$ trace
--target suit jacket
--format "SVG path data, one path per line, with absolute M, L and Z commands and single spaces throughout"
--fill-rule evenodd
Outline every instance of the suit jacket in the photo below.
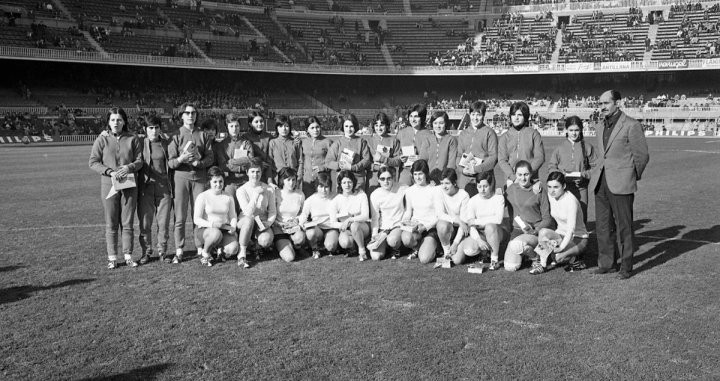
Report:
M 143 193 L 145 188 L 146 182 L 149 177 L 152 166 L 152 162 L 150 148 L 150 141 L 147 137 L 143 139 L 143 161 L 144 165 L 138 173 L 138 181 L 137 183 L 140 197 Z M 169 139 L 161 135 L 160 140 L 165 158 L 165 164 L 168 181 L 168 187 L 171 195 L 174 195 L 174 183 L 173 178 L 174 170 L 169 167 L 169 156 L 168 151 L 169 143 Z
M 604 171 L 609 190 L 615 194 L 631 194 L 637 191 L 637 181 L 641 179 L 642 175 L 649 160 L 649 153 L 645 135 L 640 123 L 619 110 L 621 114 L 608 140 L 607 146 L 603 145 L 604 126 L 599 128 L 597 132 L 597 147 L 599 147 L 597 155 L 597 164 L 592 172 L 589 189 L 596 191 L 601 175 Z

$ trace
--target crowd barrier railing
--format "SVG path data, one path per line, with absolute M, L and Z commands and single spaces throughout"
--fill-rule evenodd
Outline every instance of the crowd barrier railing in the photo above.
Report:
M 60 141 L 65 142 L 87 142 L 91 143 L 94 142 L 98 135 L 60 135 Z

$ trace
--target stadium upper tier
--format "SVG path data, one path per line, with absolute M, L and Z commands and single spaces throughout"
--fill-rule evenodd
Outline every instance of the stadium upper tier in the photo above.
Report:
M 720 6 L 717 1 L 670 5 L 666 0 L 620 1 L 614 5 L 639 4 L 633 7 L 608 7 L 608 2 L 584 2 L 582 9 L 572 9 L 570 1 L 550 4 L 543 0 L 480 0 L 471 1 L 387 0 L 382 2 L 338 0 L 278 0 L 272 3 L 253 0 L 226 0 L 218 2 L 189 0 L 146 1 L 60 0 L 46 2 L 13 0 L 0 6 L 5 15 L 0 21 L 0 57 L 95 61 L 158 66 L 209 67 L 240 70 L 326 72 L 375 74 L 412 74 L 628 71 L 720 67 Z M 502 14 L 491 13 L 498 7 L 506 9 Z M 523 11 L 528 8 L 543 7 L 542 11 Z M 41 50 L 64 50 L 58 53 Z

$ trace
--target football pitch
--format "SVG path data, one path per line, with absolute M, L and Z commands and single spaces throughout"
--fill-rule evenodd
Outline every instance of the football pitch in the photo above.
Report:
M 637 247 L 634 277 L 621 282 L 612 275 L 592 275 L 587 271 L 568 273 L 561 268 L 533 276 L 524 268 L 514 274 L 503 270 L 470 275 L 464 265 L 442 270 L 405 259 L 362 262 L 339 256 L 285 263 L 275 255 L 244 271 L 230 261 L 205 268 L 194 258 L 176 266 L 154 261 L 138 268 L 107 269 L 99 176 L 88 168 L 89 146 L 46 146 L 0 147 L 0 235 L 0 380 L 30 380 L 329 379 L 720 379 L 720 138 L 648 138 L 651 159 L 634 202 Z M 546 158 L 560 142 L 560 138 L 545 138 Z M 588 263 L 594 268 L 596 244 L 592 235 Z M 594 230 L 594 205 L 591 201 L 588 227 Z M 139 258 L 136 226 L 135 259 Z

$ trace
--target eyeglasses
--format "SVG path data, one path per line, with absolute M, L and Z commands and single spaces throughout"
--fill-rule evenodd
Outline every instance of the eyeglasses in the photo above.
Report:
M 392 177 L 379 177 L 378 180 L 381 181 L 388 181 L 392 179 Z
M 156 126 L 148 126 L 145 128 L 150 129 L 156 129 L 160 127 Z
M 195 111 L 184 111 L 183 114 L 197 114 L 197 112 Z

